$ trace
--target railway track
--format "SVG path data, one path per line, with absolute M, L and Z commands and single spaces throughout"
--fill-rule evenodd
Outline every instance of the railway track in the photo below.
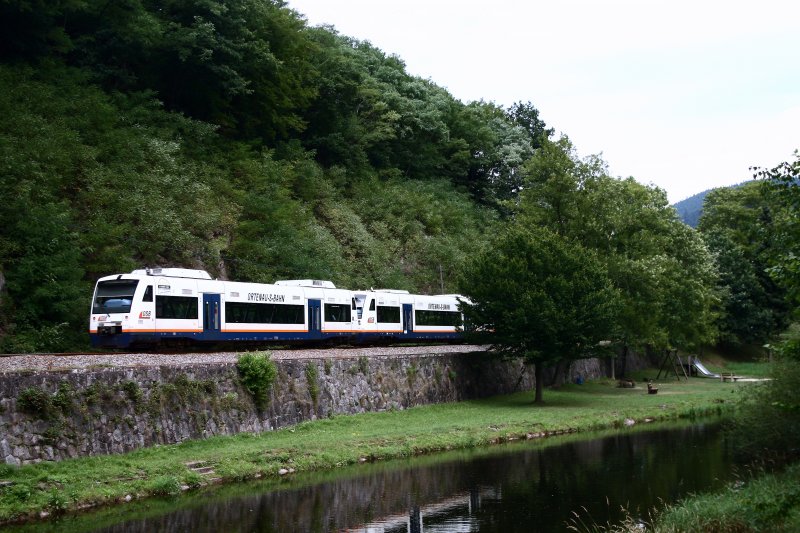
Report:
M 200 364 L 222 364 L 235 363 L 242 352 L 232 351 L 202 352 L 182 352 L 131 352 L 127 353 L 111 352 L 12 354 L 0 354 L 0 373 L 31 371 L 61 371 L 77 369 L 106 368 L 120 368 L 144 366 L 176 366 Z M 486 346 L 445 344 L 447 345 L 359 347 L 318 348 L 314 349 L 305 348 L 275 349 L 268 350 L 273 360 L 308 359 L 338 359 L 368 357 L 402 357 L 414 355 L 431 354 L 467 353 L 486 350 Z

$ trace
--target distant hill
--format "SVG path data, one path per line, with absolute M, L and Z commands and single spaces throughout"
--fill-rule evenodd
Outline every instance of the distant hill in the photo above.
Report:
M 683 222 L 692 227 L 697 227 L 702 211 L 703 205 L 706 195 L 714 189 L 708 189 L 690 197 L 673 204 L 673 206 L 677 211 L 679 216 L 683 221 Z
M 701 192 L 678 202 L 673 205 L 682 221 L 691 227 L 696 228 L 702 213 L 704 201 L 707 194 L 717 188 L 712 188 Z M 747 182 L 742 183 L 730 186 L 730 188 L 740 187 Z

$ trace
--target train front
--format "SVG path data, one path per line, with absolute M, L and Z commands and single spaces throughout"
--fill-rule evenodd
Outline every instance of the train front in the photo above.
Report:
M 142 301 L 144 295 L 137 295 L 140 283 L 139 276 L 128 274 L 121 274 L 100 278 L 96 285 L 92 302 L 89 329 L 91 344 L 95 347 L 127 347 L 131 344 L 132 338 L 131 332 L 140 317 L 134 315 L 137 311 L 133 302 Z

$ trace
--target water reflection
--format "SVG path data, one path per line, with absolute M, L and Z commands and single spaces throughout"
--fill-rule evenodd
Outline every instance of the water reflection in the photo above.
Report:
M 324 482 L 265 491 L 263 485 L 248 485 L 236 488 L 236 494 L 208 493 L 188 501 L 182 498 L 171 503 L 185 507 L 165 513 L 151 508 L 152 515 L 98 528 L 93 531 L 124 533 L 163 531 L 190 531 L 194 533 L 226 531 L 248 532 L 325 531 L 405 532 L 456 532 L 563 531 L 574 510 L 584 508 L 598 524 L 621 519 L 620 507 L 647 510 L 662 500 L 672 501 L 687 493 L 718 487 L 730 477 L 732 464 L 718 424 L 700 424 L 677 429 L 617 434 L 589 441 L 573 439 L 555 447 L 547 443 L 529 443 L 404 462 L 362 466 L 345 473 L 329 474 Z M 58 528 L 62 532 L 69 530 L 69 519 Z M 81 530 L 91 530 L 83 521 Z

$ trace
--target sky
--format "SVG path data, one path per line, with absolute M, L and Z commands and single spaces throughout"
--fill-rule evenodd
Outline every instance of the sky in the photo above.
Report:
M 507 107 L 518 101 L 533 103 L 548 126 L 569 137 L 580 155 L 602 154 L 613 176 L 628 177 L 666 189 L 671 203 L 710 188 L 739 183 L 752 178 L 751 166 L 771 167 L 794 158 L 794 151 L 800 148 L 800 1 L 794 0 L 668 0 L 288 0 L 289 7 L 304 15 L 310 25 L 333 25 L 340 34 L 370 42 L 388 54 L 400 56 L 410 74 L 430 80 L 464 102 L 483 100 Z

